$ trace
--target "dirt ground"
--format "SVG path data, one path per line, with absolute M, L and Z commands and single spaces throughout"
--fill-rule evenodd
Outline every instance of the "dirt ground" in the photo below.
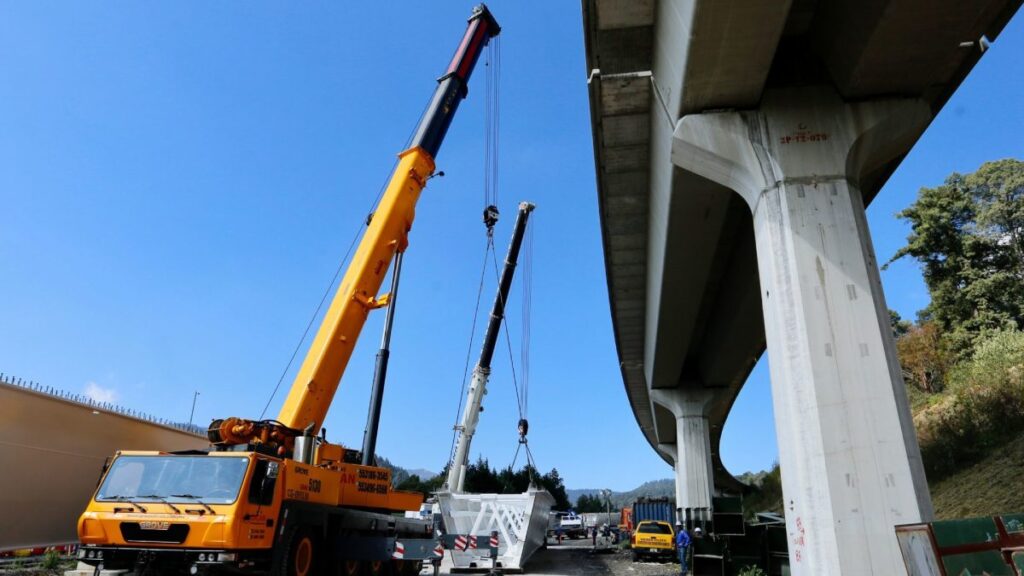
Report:
M 529 562 L 523 576 L 678 576 L 680 572 L 678 563 L 667 561 L 663 563 L 642 561 L 633 563 L 630 550 L 620 550 L 604 553 L 594 553 L 591 549 L 591 540 L 566 541 L 560 546 L 552 545 L 537 552 Z M 423 575 L 432 574 L 424 570 Z M 440 574 L 449 574 L 443 570 Z

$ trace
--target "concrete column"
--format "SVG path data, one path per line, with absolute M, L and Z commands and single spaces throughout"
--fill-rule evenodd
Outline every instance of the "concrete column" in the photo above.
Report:
M 679 167 L 722 184 L 744 196 L 753 213 L 792 570 L 793 575 L 889 575 L 905 573 L 893 526 L 932 519 L 933 512 L 893 341 L 877 265 L 865 217 L 860 182 L 877 175 L 884 163 L 907 152 L 931 118 L 927 107 L 919 101 L 893 100 L 847 104 L 829 90 L 805 88 L 765 93 L 761 109 L 755 111 L 690 115 L 680 120 L 673 139 L 673 162 Z
M 711 508 L 714 491 L 712 458 L 710 436 L 710 426 L 706 412 L 711 396 L 706 390 L 677 389 L 673 390 L 653 389 L 651 393 L 651 399 L 671 411 L 676 419 L 676 439 L 674 456 L 676 481 L 676 507 L 681 508 Z
M 663 442 L 657 444 L 656 449 L 660 454 L 669 460 L 672 464 L 675 481 L 675 501 L 678 508 L 681 496 L 681 484 L 679 480 L 680 476 L 678 443 L 667 443 Z M 680 517 L 676 516 L 676 520 L 679 521 Z

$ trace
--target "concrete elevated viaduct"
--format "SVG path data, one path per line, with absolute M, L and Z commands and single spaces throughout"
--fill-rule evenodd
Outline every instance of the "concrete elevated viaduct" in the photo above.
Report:
M 768 349 L 793 574 L 896 574 L 904 572 L 892 526 L 931 518 L 931 504 L 888 323 L 888 314 L 863 209 L 1022 3 L 1015 0 L 583 0 L 583 14 L 599 197 L 611 309 L 624 382 L 637 421 L 651 445 L 675 468 L 680 507 L 709 508 L 713 493 L 741 488 L 722 465 L 717 449 L 723 424 L 740 389 L 760 355 Z

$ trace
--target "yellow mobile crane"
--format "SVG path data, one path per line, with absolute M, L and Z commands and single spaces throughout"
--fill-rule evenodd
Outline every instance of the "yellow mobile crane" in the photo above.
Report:
M 373 463 L 398 277 L 418 197 L 435 168 L 434 160 L 460 101 L 466 96 L 468 79 L 484 47 L 501 29 L 483 4 L 474 9 L 465 33 L 420 122 L 410 147 L 399 155 L 400 160 L 306 356 L 277 419 L 255 420 L 233 417 L 214 420 L 207 431 L 214 450 L 189 452 L 118 452 L 103 473 L 98 488 L 78 522 L 80 559 L 96 569 L 128 569 L 140 574 L 270 573 L 275 576 L 306 576 L 320 574 L 418 574 L 421 560 L 433 556 L 436 542 L 429 522 L 395 514 L 420 508 L 421 494 L 392 490 L 390 471 Z M 321 426 L 370 310 L 387 306 L 383 343 L 378 358 L 368 422 L 362 452 L 327 442 Z M 377 295 L 393 259 L 391 294 Z

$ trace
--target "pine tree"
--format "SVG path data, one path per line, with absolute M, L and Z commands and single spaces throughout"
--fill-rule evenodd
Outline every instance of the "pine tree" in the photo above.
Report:
M 918 260 L 931 296 L 931 303 L 922 313 L 918 323 L 929 320 L 935 321 L 960 359 L 968 357 L 977 339 L 998 330 L 1024 327 L 1024 163 L 1015 159 L 984 163 L 976 172 L 966 175 L 953 173 L 937 188 L 921 188 L 916 202 L 897 215 L 911 223 L 912 231 L 905 246 L 898 251 L 889 263 L 908 255 Z

